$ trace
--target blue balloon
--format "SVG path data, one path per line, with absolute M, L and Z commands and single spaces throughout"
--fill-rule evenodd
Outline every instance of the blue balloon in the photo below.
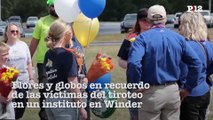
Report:
M 93 18 L 91 19 L 95 18 L 100 15 L 103 11 L 106 5 L 106 0 L 79 0 L 78 4 L 80 9 L 84 15 L 88 17 L 89 18 Z
M 109 73 L 107 73 L 105 74 L 97 79 L 97 81 L 96 79 L 93 83 L 99 83 L 100 84 L 102 89 L 106 88 L 105 87 L 105 83 L 110 83 L 111 81 L 111 74 Z M 97 90 L 95 88 L 91 88 L 90 85 L 91 83 L 89 83 L 88 86 L 88 91 L 91 92 Z

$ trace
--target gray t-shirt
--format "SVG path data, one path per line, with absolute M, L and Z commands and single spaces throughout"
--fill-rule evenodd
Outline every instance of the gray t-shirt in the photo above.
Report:
M 10 47 L 9 54 L 8 65 L 12 67 L 14 67 L 19 70 L 20 73 L 18 78 L 17 80 L 22 83 L 29 82 L 29 74 L 27 68 L 29 63 L 31 63 L 31 57 L 30 53 L 29 48 L 25 42 L 18 40 L 17 40 L 15 44 L 10 46 L 10 44 L 9 47 Z

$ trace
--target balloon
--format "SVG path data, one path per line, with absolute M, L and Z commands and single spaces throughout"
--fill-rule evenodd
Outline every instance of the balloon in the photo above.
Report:
M 110 83 L 111 81 L 111 74 L 109 73 L 107 73 L 105 74 L 93 82 L 93 83 L 97 83 L 101 84 L 101 88 L 104 89 L 105 87 L 105 83 Z M 96 90 L 97 89 L 90 88 L 90 84 L 92 83 L 89 83 L 88 86 L 88 91 L 91 92 Z
M 97 92 L 105 92 L 106 96 L 107 97 L 99 98 L 91 98 L 90 101 L 91 102 L 101 103 L 101 108 L 90 108 L 93 114 L 97 116 L 98 117 L 103 118 L 107 118 L 111 116 L 114 112 L 116 110 L 115 105 L 115 103 L 116 99 L 109 96 L 111 95 L 108 95 L 112 92 L 108 89 L 105 89 L 100 91 L 94 91 Z M 109 107 L 106 106 L 105 102 L 111 102 L 113 105 Z M 97 93 L 97 94 L 101 94 L 101 93 Z
M 76 0 L 55 0 L 54 5 L 55 10 L 59 17 L 64 21 L 70 23 L 74 21 L 80 13 L 80 10 L 78 6 L 78 1 Z
M 92 42 L 95 38 L 99 31 L 99 22 L 97 18 L 92 19 L 88 18 L 81 13 L 77 18 L 76 21 L 74 21 L 73 27 L 75 36 L 83 47 L 84 47 L 88 46 L 90 42 Z
M 106 5 L 106 0 L 79 0 L 78 4 L 80 8 L 80 9 L 84 15 L 90 18 L 95 18 L 100 15 L 103 11 Z

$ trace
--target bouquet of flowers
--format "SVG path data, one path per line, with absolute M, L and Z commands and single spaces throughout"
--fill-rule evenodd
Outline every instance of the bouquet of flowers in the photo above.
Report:
M 113 65 L 111 57 L 109 57 L 105 54 L 103 54 L 99 52 L 100 53 L 97 53 L 96 57 L 87 73 L 86 77 L 91 84 L 93 82 L 106 73 L 112 70 L 113 69 Z
M 11 82 L 16 80 L 19 74 L 19 71 L 17 69 L 10 67 L 3 67 L 5 68 L 1 68 L 0 71 L 0 95 L 6 98 L 7 98 L 11 90 Z M 5 111 L 6 107 L 5 103 L 4 105 L 3 103 L 3 112 Z

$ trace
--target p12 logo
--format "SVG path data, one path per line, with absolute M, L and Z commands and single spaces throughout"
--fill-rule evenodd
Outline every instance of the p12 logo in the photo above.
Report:
M 188 10 L 187 12 L 201 12 L 203 9 L 201 5 L 195 6 L 197 5 L 189 5 L 187 6 Z

